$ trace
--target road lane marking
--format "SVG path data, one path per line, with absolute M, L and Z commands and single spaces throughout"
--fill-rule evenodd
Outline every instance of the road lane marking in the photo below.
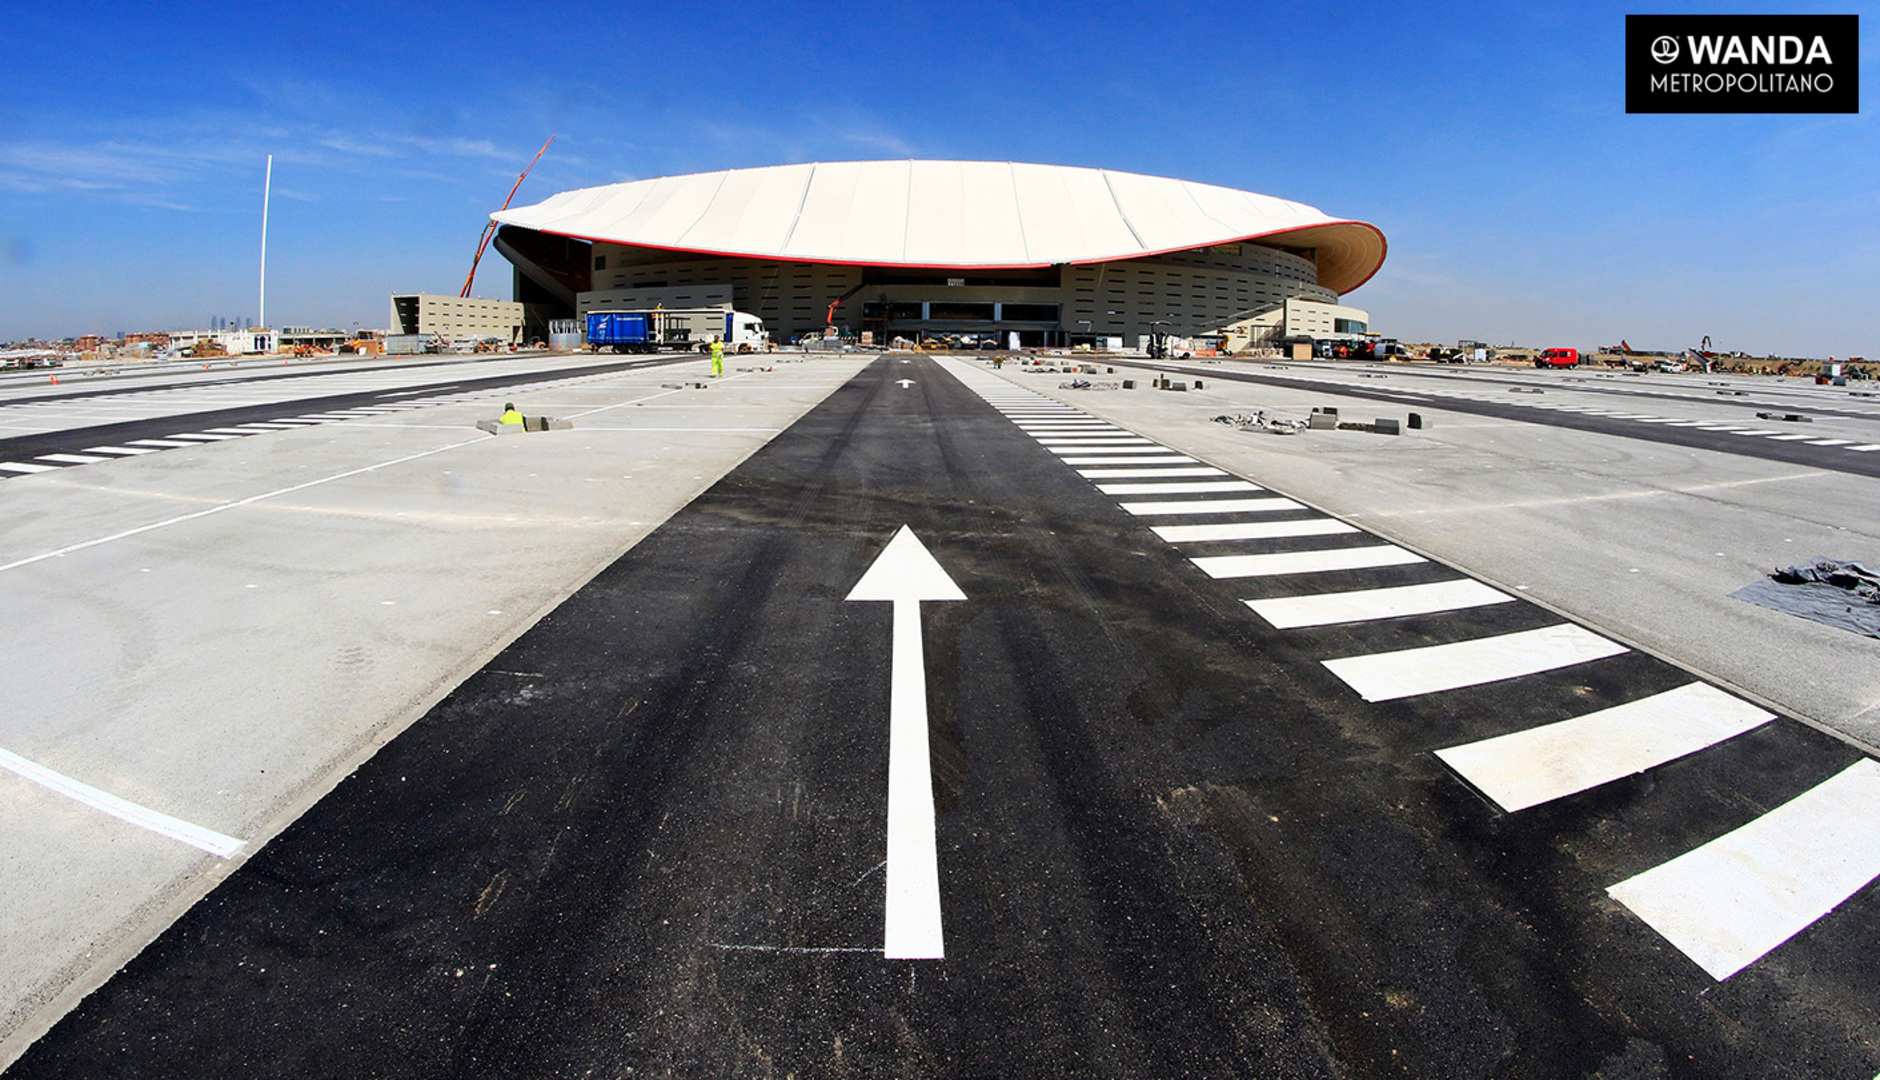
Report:
M 1108 495 L 1124 495 L 1195 494 L 1221 492 L 1239 492 L 1262 490 L 1254 484 L 1241 480 L 1213 481 L 1098 484 L 1098 490 Z
M 1367 701 L 1378 702 L 1496 682 L 1625 653 L 1626 647 L 1571 623 L 1448 644 L 1326 660 L 1320 662 Z
M 1880 444 L 1866 444 L 1846 447 L 1849 450 L 1859 452 L 1868 452 L 1880 450 Z M 1880 1076 L 1875 1079 L 1880 1080 Z
M 129 801 L 71 778 L 0 748 L 0 766 L 36 784 L 129 823 L 192 846 L 226 860 L 243 846 L 244 841 L 207 829 Z
M 87 464 L 110 460 L 110 458 L 101 456 L 63 453 L 39 455 L 35 460 L 55 462 L 66 464 Z
M 1796 441 L 1809 439 L 1815 437 L 1809 434 L 1779 434 L 1768 436 L 1771 441 Z
M 1061 456 L 1080 454 L 1100 453 L 1107 455 L 1134 454 L 1166 454 L 1171 452 L 1168 448 L 1157 445 L 1142 446 L 1138 445 L 1123 445 L 1121 446 L 1082 446 L 1052 447 L 1050 451 Z
M 1074 466 L 1195 463 L 1196 459 L 1185 455 L 1175 454 L 1147 455 L 1140 457 L 1116 457 L 1064 458 L 1064 464 Z
M 1628 703 L 1546 725 L 1436 751 L 1437 756 L 1506 811 L 1511 813 L 1641 772 L 1721 742 L 1775 719 L 1773 714 L 1708 685 L 1694 683 Z
M 129 441 L 126 445 L 137 446 L 147 446 L 157 448 L 172 448 L 201 445 L 199 443 L 187 441 L 156 439 L 141 439 Z
M 1247 555 L 1200 557 L 1190 560 L 1210 576 L 1218 578 L 1259 577 L 1405 565 L 1424 562 L 1424 557 L 1393 545 L 1381 544 L 1363 547 Z
M 88 454 L 98 454 L 128 456 L 134 456 L 158 452 L 156 448 L 128 446 L 101 446 L 88 448 L 84 452 Z
M 1253 499 L 1190 499 L 1160 502 L 1125 502 L 1118 505 L 1127 512 L 1139 516 L 1176 515 L 1201 515 L 1275 512 L 1307 509 L 1304 505 L 1289 498 L 1270 496 Z
M 1654 868 L 1610 887 L 1607 891 L 1713 977 L 1722 982 L 1810 926 L 1880 875 L 1880 763 L 1863 759 L 1815 787 L 1737 829 Z
M 205 433 L 183 433 L 173 434 L 167 437 L 174 440 L 191 440 L 201 442 L 228 441 L 240 438 L 243 436 L 224 434 Z
M 903 525 L 845 598 L 849 601 L 892 601 L 893 624 L 890 716 L 890 749 L 883 957 L 887 959 L 944 959 L 944 951 L 937 860 L 937 848 L 920 606 L 923 601 L 963 601 L 967 597 L 908 527 Z
M 155 530 L 179 524 L 338 480 L 442 453 L 496 437 L 491 435 L 481 434 L 475 438 L 345 471 L 335 474 L 214 506 L 24 558 L 0 565 L 2 572 L 87 549 Z
M 1377 620 L 1412 615 L 1438 613 L 1512 601 L 1516 598 L 1472 579 L 1458 579 L 1452 581 L 1334 593 L 1246 601 L 1247 605 L 1275 628 L 1284 629 Z
M 55 471 L 60 467 L 56 466 L 7 461 L 9 462 L 0 462 L 0 470 L 26 474 Z
M 1217 524 L 1151 526 L 1152 531 L 1167 543 L 1178 543 L 1251 540 L 1350 533 L 1359 531 L 1356 527 L 1334 519 L 1320 518 L 1307 520 L 1274 522 L 1270 521 Z
M 1228 475 L 1225 471 L 1211 466 L 1197 465 L 1191 466 L 1133 468 L 1102 468 L 1080 469 L 1079 474 L 1091 480 L 1138 478 L 1162 478 L 1220 476 Z

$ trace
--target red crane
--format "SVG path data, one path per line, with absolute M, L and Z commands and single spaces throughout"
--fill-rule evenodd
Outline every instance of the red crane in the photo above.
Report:
M 460 298 L 468 298 L 472 289 L 477 266 L 499 225 L 492 220 L 485 226 L 468 276 L 460 293 Z M 526 177 L 543 155 L 556 136 L 552 133 L 547 141 L 519 176 L 501 209 L 506 210 Z

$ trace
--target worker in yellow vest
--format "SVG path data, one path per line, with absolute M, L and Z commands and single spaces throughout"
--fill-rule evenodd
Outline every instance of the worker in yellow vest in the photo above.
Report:
M 522 414 L 518 411 L 513 403 L 506 403 L 505 410 L 500 419 L 500 424 L 523 426 L 525 422 Z
M 718 337 L 714 335 L 709 348 L 711 363 L 711 373 L 713 377 L 722 377 L 724 348 L 723 344 Z

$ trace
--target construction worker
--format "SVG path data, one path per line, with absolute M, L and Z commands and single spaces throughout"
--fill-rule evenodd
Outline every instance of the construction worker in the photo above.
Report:
M 711 373 L 713 377 L 720 377 L 723 373 L 723 363 L 724 347 L 718 336 L 714 335 L 709 347 L 711 362 Z
M 500 424 L 523 426 L 525 422 L 522 414 L 518 411 L 513 403 L 506 403 L 505 410 L 500 419 Z

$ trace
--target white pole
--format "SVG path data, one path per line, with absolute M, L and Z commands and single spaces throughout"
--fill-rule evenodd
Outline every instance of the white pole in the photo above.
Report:
M 267 156 L 267 168 L 264 183 L 264 196 L 263 219 L 261 237 L 261 251 L 259 313 L 260 328 L 266 328 L 265 302 L 266 294 L 266 261 L 267 229 L 271 188 L 272 154 Z

